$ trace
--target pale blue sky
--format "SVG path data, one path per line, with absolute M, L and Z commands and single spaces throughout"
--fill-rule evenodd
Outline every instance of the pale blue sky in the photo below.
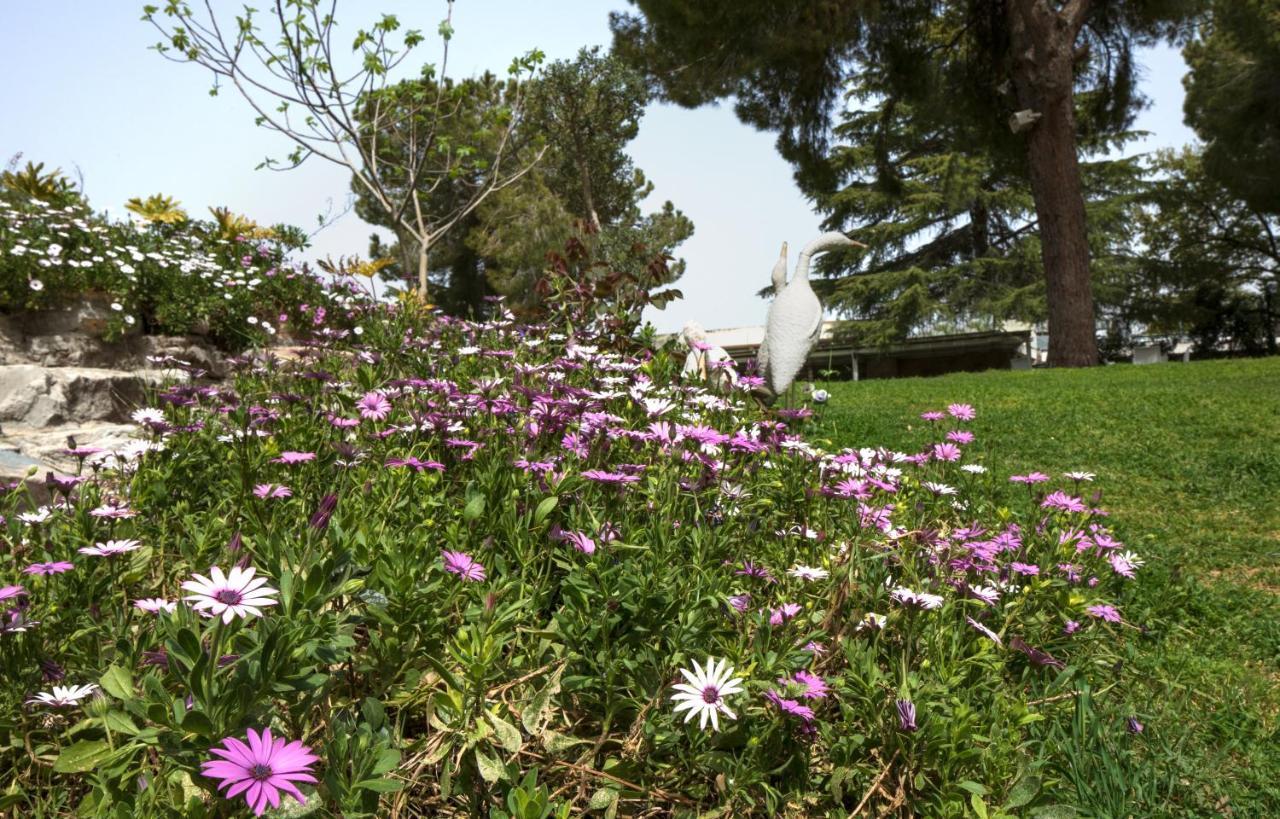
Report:
M 288 222 L 310 229 L 329 199 L 340 205 L 348 189 L 348 174 L 320 160 L 287 174 L 253 169 L 266 156 L 283 156 L 290 146 L 278 135 L 254 127 L 248 106 L 230 90 L 209 98 L 209 77 L 195 66 L 170 64 L 148 49 L 157 39 L 154 29 L 140 21 L 142 3 L 129 0 L 0 0 L 0 163 L 15 154 L 72 172 L 79 167 L 92 205 L 119 214 L 127 198 L 159 192 L 177 197 L 192 213 L 223 204 L 265 223 Z M 774 137 L 739 123 L 728 104 L 691 111 L 654 104 L 629 151 L 656 186 L 652 205 L 669 198 L 695 222 L 696 234 L 677 252 L 688 261 L 688 272 L 677 285 L 687 298 L 649 316 L 660 330 L 676 329 L 691 318 L 711 328 L 763 323 L 766 303 L 752 295 L 766 283 L 781 241 L 802 245 L 819 232 L 819 220 L 793 185 L 790 168 L 773 150 Z M 608 11 L 626 7 L 621 0 L 457 0 L 448 73 L 459 78 L 488 69 L 502 73 L 514 55 L 541 48 L 550 60 L 572 57 L 581 46 L 609 44 Z M 1136 124 L 1154 135 L 1130 152 L 1185 144 L 1194 138 L 1181 119 L 1183 61 L 1175 50 L 1145 52 L 1142 89 L 1154 102 Z M 339 4 L 339 18 L 350 31 L 384 11 L 397 14 L 406 26 L 433 33 L 446 8 L 443 0 L 347 0 Z M 309 255 L 365 253 L 370 228 L 351 213 L 316 236 Z M 438 41 L 432 38 L 418 48 L 417 64 L 438 59 Z M 230 11 L 242 4 L 221 2 Z

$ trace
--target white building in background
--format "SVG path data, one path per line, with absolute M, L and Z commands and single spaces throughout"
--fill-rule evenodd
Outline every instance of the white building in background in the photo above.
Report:
M 1027 369 L 1031 367 L 1030 333 L 1024 329 L 942 335 L 914 338 L 883 347 L 859 346 L 837 338 L 834 333 L 839 321 L 825 321 L 819 340 L 812 350 L 800 377 L 808 380 L 835 379 L 862 380 L 867 379 L 939 375 L 952 372 L 998 369 Z M 763 325 L 706 330 L 706 343 L 723 348 L 741 369 L 755 358 L 766 333 Z

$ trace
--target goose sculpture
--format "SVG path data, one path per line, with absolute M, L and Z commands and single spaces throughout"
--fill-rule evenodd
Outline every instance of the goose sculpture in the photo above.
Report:
M 688 380 L 697 380 L 708 384 L 722 392 L 729 392 L 738 382 L 738 375 L 733 365 L 733 358 L 721 347 L 708 343 L 705 329 L 698 322 L 690 321 L 683 328 L 680 335 L 681 339 L 689 349 L 682 371 L 682 377 Z
M 780 269 L 785 273 L 786 245 L 773 275 L 776 295 L 768 311 L 765 336 L 758 357 L 766 386 L 775 398 L 785 392 L 804 365 L 812 348 L 820 337 L 823 321 L 823 306 L 809 283 L 809 271 L 812 256 L 842 247 L 867 247 L 838 232 L 827 232 L 812 241 L 801 251 L 793 277 L 779 289 Z
M 780 255 L 771 273 L 771 279 L 775 301 L 786 286 L 788 243 L 784 241 L 781 247 Z M 757 370 L 762 374 L 768 370 L 769 355 L 768 340 L 767 336 L 762 341 L 757 353 Z

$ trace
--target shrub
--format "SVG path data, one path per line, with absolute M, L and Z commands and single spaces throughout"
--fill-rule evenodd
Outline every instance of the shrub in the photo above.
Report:
M 94 213 L 77 197 L 57 204 L 23 196 L 9 188 L 0 202 L 0 314 L 52 309 L 86 298 L 99 301 L 108 314 L 104 337 L 111 341 L 133 332 L 169 334 L 203 333 L 226 349 L 237 350 L 267 341 L 281 331 L 306 338 L 327 312 L 336 320 L 356 304 L 356 295 L 349 287 L 332 288 L 305 267 L 288 262 L 288 255 L 305 247 L 306 236 L 284 225 L 256 237 L 220 231 L 218 221 L 193 221 L 167 212 L 162 220 L 140 223 L 111 221 Z

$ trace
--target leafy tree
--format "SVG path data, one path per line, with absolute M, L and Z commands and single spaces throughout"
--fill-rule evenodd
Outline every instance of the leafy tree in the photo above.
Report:
M 1033 198 L 1028 182 L 986 154 L 955 149 L 947 129 L 924 130 L 933 124 L 918 116 L 911 105 L 856 90 L 834 133 L 824 174 L 835 182 L 829 187 L 801 185 L 826 217 L 824 229 L 845 231 L 871 248 L 865 253 L 826 254 L 817 265 L 824 278 L 814 286 L 826 295 L 827 304 L 855 319 L 844 331 L 865 344 L 889 343 L 922 329 L 976 330 L 997 328 L 1006 318 L 1032 322 L 1045 319 L 1045 288 Z M 1124 216 L 1142 190 L 1143 170 L 1137 160 L 1103 160 L 1083 163 L 1091 246 L 1097 271 L 1095 288 L 1112 277 L 1115 253 L 1128 244 L 1130 228 Z
M 1153 166 L 1163 179 L 1153 189 L 1139 223 L 1142 252 L 1137 315 L 1157 334 L 1194 336 L 1200 349 L 1215 350 L 1221 341 L 1229 340 L 1237 351 L 1277 353 L 1276 337 L 1280 324 L 1280 218 L 1241 199 L 1211 173 L 1207 159 L 1193 149 L 1176 152 L 1159 152 Z
M 1216 0 L 1196 39 L 1188 44 L 1183 52 L 1191 70 L 1184 80 L 1187 92 L 1184 105 L 1187 122 L 1206 143 L 1203 160 L 1205 169 L 1253 207 L 1273 213 L 1280 213 L 1280 0 Z
M 654 189 L 626 152 L 626 144 L 636 135 L 648 96 L 641 75 L 609 55 L 583 48 L 575 60 L 555 62 L 522 91 L 528 94 L 525 119 L 507 138 L 506 151 L 519 161 L 539 159 L 519 181 L 498 191 L 466 217 L 450 237 L 433 251 L 429 272 L 432 296 L 446 312 L 480 315 L 487 295 L 504 294 L 511 306 L 531 308 L 542 298 L 535 285 L 572 237 L 585 244 L 592 263 L 648 281 L 650 275 L 640 276 L 655 256 L 664 257 L 665 285 L 682 275 L 685 263 L 669 258 L 672 250 L 692 233 L 692 223 L 669 202 L 655 213 L 644 214 L 639 205 Z M 466 139 L 472 162 L 484 167 L 498 144 L 489 120 L 504 107 L 504 96 L 516 89 L 486 76 L 458 83 L 450 118 L 441 125 L 444 140 Z M 475 180 L 461 172 L 447 183 L 422 194 L 422 200 L 445 209 L 450 198 L 466 199 Z M 372 223 L 395 228 L 375 200 L 358 192 L 356 212 Z M 368 139 L 377 140 L 391 168 L 403 146 L 370 130 Z M 398 256 L 413 239 L 397 230 Z M 388 267 L 386 277 L 399 276 L 406 266 Z M 413 94 L 407 82 L 397 93 Z
M 446 81 L 441 92 L 448 100 L 448 110 L 438 116 L 419 107 L 419 99 L 438 90 L 424 79 L 407 80 L 388 87 L 365 100 L 358 114 L 363 138 L 384 187 L 428 213 L 462 213 L 449 232 L 424 251 L 419 236 L 365 189 L 358 177 L 352 180 L 356 212 L 364 221 L 390 229 L 397 239 L 391 250 L 399 264 L 387 268 L 385 277 L 403 278 L 406 272 L 417 271 L 419 289 L 424 287 L 419 261 L 426 252 L 426 283 L 433 301 L 451 313 L 479 315 L 485 296 L 492 295 L 479 256 L 468 246 L 467 235 L 479 225 L 481 204 L 463 213 L 489 183 L 493 166 L 506 161 L 520 163 L 521 173 L 483 197 L 499 194 L 530 172 L 545 148 L 527 141 L 528 127 L 510 128 L 509 118 L 528 90 L 528 85 L 511 80 L 504 82 L 490 73 L 456 82 Z M 415 115 L 424 118 L 421 128 L 429 127 L 425 119 L 434 116 L 434 151 L 446 156 L 439 164 L 451 167 L 448 174 L 415 176 L 406 172 L 420 148 L 411 135 L 418 129 L 393 128 L 386 131 L 380 124 Z M 418 190 L 407 190 L 408 184 L 419 183 Z
M 497 146 L 483 163 L 475 161 L 475 149 L 464 141 L 444 137 L 443 125 L 456 111 L 456 101 L 446 74 L 453 0 L 447 0 L 448 13 L 438 29 L 443 44 L 440 66 L 424 65 L 419 82 L 392 84 L 389 77 L 425 38 L 417 29 L 397 35 L 401 22 L 393 15 L 383 15 L 369 27 L 357 29 L 347 59 L 332 45 L 340 37 L 335 14 L 337 1 L 297 0 L 276 3 L 265 14 L 248 6 L 227 20 L 207 2 L 194 9 L 182 0 L 168 0 L 163 7 L 145 5 L 143 19 L 153 24 L 165 39 L 154 47 L 169 60 L 199 64 L 214 74 L 213 95 L 224 81 L 232 85 L 255 111 L 257 124 L 286 136 L 296 146 L 284 162 L 267 159 L 262 166 L 278 169 L 294 168 L 315 156 L 349 169 L 356 183 L 414 243 L 419 290 L 426 293 L 429 251 L 472 213 L 488 196 L 520 178 L 529 166 L 506 164 L 506 140 L 522 119 L 522 96 L 512 93 L 494 120 L 498 129 Z M 425 195 L 464 175 L 471 180 L 466 197 L 447 199 L 448 209 L 432 209 Z M 517 87 L 537 68 L 542 55 L 535 51 L 513 61 L 508 73 Z M 392 140 L 399 148 L 385 152 L 377 140 Z
M 888 5 L 796 0 L 743 0 L 693 3 L 689 0 L 631 0 L 642 15 L 613 14 L 616 50 L 648 73 L 667 99 L 693 106 L 733 94 L 741 120 L 779 133 L 779 151 L 796 166 L 797 180 L 809 188 L 835 188 L 827 161 L 834 119 L 849 81 L 860 78 L 880 96 L 910 106 L 923 131 L 943 135 L 951 149 L 991 159 L 994 171 L 1026 180 L 1034 203 L 1050 331 L 1049 363 L 1068 367 L 1097 362 L 1088 226 L 1078 153 L 1081 138 L 1124 131 L 1142 100 L 1135 90 L 1134 48 L 1178 34 L 1178 26 L 1200 8 L 1201 0 L 906 0 Z

